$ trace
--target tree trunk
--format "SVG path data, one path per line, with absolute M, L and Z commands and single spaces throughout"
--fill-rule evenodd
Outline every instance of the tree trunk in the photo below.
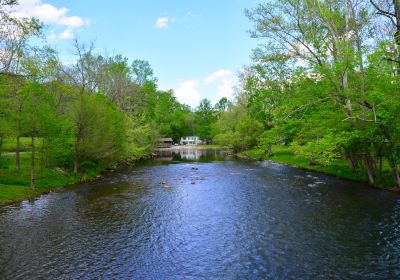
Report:
M 390 164 L 392 169 L 392 173 L 394 178 L 394 180 L 396 187 L 400 188 L 400 176 L 397 164 L 397 161 L 396 156 L 394 151 L 393 151 L 390 156 Z
M 400 188 L 400 175 L 396 164 L 392 169 L 392 171 L 394 178 L 395 184 L 397 188 Z
M 372 158 L 370 154 L 365 154 L 364 157 L 365 168 L 367 173 L 368 177 L 369 184 L 374 185 L 375 185 L 374 167 L 373 159 Z
M 31 168 L 30 185 L 32 193 L 35 191 L 35 139 L 33 135 L 31 137 L 31 163 L 30 170 Z
M 42 142 L 42 144 L 40 158 L 40 175 L 42 178 L 44 170 L 45 166 L 46 159 L 45 154 L 45 140 L 43 137 Z
M 78 160 L 77 155 L 75 155 L 74 164 L 74 169 L 73 171 L 75 176 L 77 176 L 78 172 Z
M 20 135 L 17 135 L 16 140 L 16 164 L 15 168 L 16 166 L 16 171 L 20 171 Z
M 348 65 L 349 61 L 349 40 L 350 40 L 349 36 L 350 28 L 349 24 L 350 10 L 349 0 L 345 0 L 345 51 L 345 55 L 344 60 Z M 344 71 L 342 80 L 342 84 L 344 92 L 346 93 L 348 89 L 348 67 L 347 65 Z
M 396 19 L 396 24 L 395 41 L 399 48 L 400 46 L 400 0 L 393 0 L 394 7 Z M 397 73 L 400 74 L 400 51 L 398 54 L 398 69 Z
M 271 144 L 269 144 L 268 147 L 268 154 L 269 156 L 272 155 L 272 149 L 273 145 Z
M 394 34 L 394 41 L 395 41 L 397 46 L 400 48 L 400 0 L 393 0 L 394 12 L 394 13 L 396 17 L 395 23 L 396 21 L 396 31 Z M 400 50 L 397 55 L 397 72 L 396 70 L 397 75 L 400 75 Z
M 357 156 L 353 153 L 355 152 L 350 151 L 349 154 L 349 158 L 350 166 L 353 172 L 357 172 L 359 167 Z
M 0 135 L 0 158 L 2 153 L 3 140 L 3 137 L 4 136 Z

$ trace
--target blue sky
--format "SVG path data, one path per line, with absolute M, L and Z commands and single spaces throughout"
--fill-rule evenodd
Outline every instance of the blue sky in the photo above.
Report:
M 201 98 L 208 98 L 215 102 L 223 96 L 232 97 L 232 88 L 237 82 L 237 73 L 243 65 L 249 64 L 251 51 L 257 45 L 257 41 L 249 37 L 247 32 L 252 26 L 244 14 L 244 9 L 255 7 L 260 0 L 188 0 L 118 1 L 72 0 L 68 1 L 52 0 L 20 0 L 20 6 L 16 12 L 25 16 L 36 16 L 46 24 L 46 35 L 51 44 L 59 50 L 63 59 L 67 62 L 71 59 L 71 39 L 76 36 L 83 41 L 94 41 L 98 52 L 103 53 L 106 49 L 108 54 L 121 54 L 131 59 L 144 59 L 150 62 L 158 79 L 160 89 L 174 89 L 179 100 L 194 107 Z

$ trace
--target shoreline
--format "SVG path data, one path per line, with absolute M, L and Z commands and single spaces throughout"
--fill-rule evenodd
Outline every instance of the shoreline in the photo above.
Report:
M 63 177 L 66 183 L 64 184 L 40 186 L 41 185 L 36 185 L 35 191 L 34 193 L 28 192 L 30 193 L 21 194 L 17 192 L 13 193 L 15 198 L 6 199 L 2 199 L 0 194 L 0 208 L 11 205 L 15 205 L 24 201 L 29 201 L 34 200 L 44 195 L 48 194 L 52 192 L 62 192 L 73 186 L 80 184 L 89 183 L 106 176 L 108 172 L 112 172 L 120 168 L 124 165 L 129 165 L 128 161 L 122 159 L 120 162 L 110 167 L 105 168 L 101 169 L 94 169 L 90 171 L 90 174 L 81 174 L 78 178 L 73 175 L 68 175 L 60 172 L 58 175 Z M 0 183 L 0 190 L 2 187 L 17 190 L 21 188 L 30 188 L 26 185 L 15 185 Z M 130 163 L 134 165 L 142 160 L 152 158 L 148 156 Z M 49 170 L 53 171 L 57 168 Z
M 383 185 L 375 186 L 371 185 L 364 179 L 359 177 L 340 174 L 340 172 L 333 172 L 328 170 L 324 170 L 324 167 L 318 166 L 306 166 L 297 164 L 283 158 L 274 158 L 274 156 L 267 158 L 250 152 L 255 150 L 251 150 L 235 154 L 233 155 L 240 160 L 264 161 L 282 164 L 295 168 L 322 174 L 349 181 L 363 183 L 371 188 L 388 191 L 396 193 L 400 193 L 400 189 L 392 188 Z M 90 177 L 78 178 L 74 181 L 74 176 L 64 176 L 72 181 L 64 185 L 52 186 L 47 186 L 43 189 L 37 189 L 33 194 L 25 195 L 18 197 L 18 193 L 15 194 L 16 199 L 10 199 L 0 200 L 0 208 L 3 207 L 20 203 L 24 201 L 30 201 L 52 192 L 61 192 L 65 191 L 70 187 L 80 184 L 88 183 L 107 175 L 107 171 L 115 170 L 121 167 L 126 162 L 122 161 L 115 166 L 101 170 L 91 174 Z M 160 151 L 198 150 L 210 149 L 215 150 L 227 151 L 227 154 L 233 154 L 229 150 L 216 145 L 206 145 L 192 146 L 186 145 L 184 146 L 173 146 L 169 148 L 161 148 L 155 149 L 155 152 Z M 3 187 L 17 188 L 22 187 L 26 188 L 28 186 L 0 184 L 0 188 Z M 293 154 L 288 157 L 294 161 L 295 157 Z M 151 159 L 153 157 L 148 157 L 142 160 Z M 139 160 L 134 163 L 140 162 L 141 160 Z
M 268 158 L 263 156 L 251 155 L 248 153 L 255 150 L 249 150 L 234 154 L 236 157 L 245 160 L 260 161 L 264 161 L 286 165 L 295 168 L 299 169 L 318 173 L 334 177 L 339 179 L 362 183 L 371 188 L 378 190 L 383 190 L 395 193 L 400 193 L 400 188 L 390 187 L 382 184 L 378 185 L 372 185 L 368 183 L 367 179 L 363 178 L 358 175 L 354 174 L 348 175 L 349 174 L 343 175 L 339 173 L 327 170 L 324 170 L 325 167 L 318 165 L 315 166 L 307 164 L 308 165 L 299 165 L 288 160 L 284 160 L 283 158 L 274 158 L 274 155 Z M 290 155 L 291 159 L 295 159 L 295 155 Z
M 128 163 L 124 160 L 121 160 L 119 163 L 112 167 L 99 170 L 92 171 L 91 175 L 85 174 L 89 177 L 78 177 L 76 178 L 72 175 L 67 175 L 63 173 L 60 173 L 59 176 L 63 176 L 65 180 L 69 181 L 68 183 L 61 185 L 48 186 L 44 187 L 36 186 L 36 189 L 34 193 L 29 193 L 21 194 L 15 191 L 22 188 L 26 189 L 30 187 L 26 185 L 14 184 L 8 184 L 0 183 L 0 188 L 7 188 L 14 189 L 14 193 L 13 198 L 7 198 L 5 199 L 1 198 L 1 192 L 0 195 L 0 208 L 11 205 L 15 205 L 24 201 L 29 201 L 34 200 L 40 197 L 40 196 L 48 194 L 52 192 L 60 192 L 64 191 L 68 188 L 79 184 L 88 183 L 100 178 L 104 176 L 109 170 L 114 170 Z M 222 149 L 222 147 L 215 145 L 182 145 L 178 146 L 173 146 L 169 148 L 158 148 L 154 150 L 154 152 L 161 151 L 174 151 L 194 149 L 198 150 L 213 149 Z M 156 155 L 153 153 L 141 159 L 137 159 L 133 164 L 146 160 L 150 159 Z
M 24 201 L 30 201 L 35 200 L 40 197 L 44 195 L 46 195 L 53 192 L 62 192 L 75 185 L 92 182 L 93 181 L 102 177 L 102 172 L 101 172 L 96 175 L 96 176 L 88 178 L 78 180 L 74 182 L 59 186 L 49 187 L 48 189 L 40 190 L 36 190 L 32 195 L 32 193 L 28 196 L 24 196 L 19 198 L 1 201 L 0 199 L 0 208 L 7 206 L 14 205 L 18 204 Z M 2 184 L 0 184 L 0 187 L 27 187 L 25 186 L 13 186 Z M 71 178 L 73 177 L 72 175 Z

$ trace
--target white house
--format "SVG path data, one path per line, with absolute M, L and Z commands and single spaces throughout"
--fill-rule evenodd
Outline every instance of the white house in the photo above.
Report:
M 180 141 L 180 144 L 183 145 L 194 145 L 201 144 L 202 142 L 198 136 L 188 136 L 186 137 L 182 137 Z

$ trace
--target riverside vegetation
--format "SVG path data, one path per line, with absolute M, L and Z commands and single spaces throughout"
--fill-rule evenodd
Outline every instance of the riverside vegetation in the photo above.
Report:
M 399 162 L 400 158 L 400 5 L 398 1 L 336 0 L 268 1 L 245 13 L 254 24 L 251 36 L 258 39 L 260 46 L 252 52 L 253 62 L 239 74 L 240 82 L 234 100 L 221 99 L 215 106 L 205 98 L 195 110 L 177 101 L 172 90 L 164 91 L 158 89 L 157 80 L 149 63 L 139 59 L 131 61 L 121 55 L 108 56 L 100 54 L 93 45 L 74 40 L 73 44 L 74 64 L 63 64 L 56 51 L 44 44 L 34 45 L 31 39 L 41 37 L 42 24 L 37 19 L 18 19 L 10 16 L 8 6 L 19 5 L 15 0 L 1 1 L 0 10 L 1 30 L 0 85 L 0 202 L 15 200 L 71 183 L 95 177 L 103 170 L 122 161 L 130 162 L 149 156 L 158 137 L 171 137 L 176 141 L 182 136 L 194 134 L 239 153 L 257 158 L 275 160 L 325 172 L 347 178 L 367 181 L 373 186 L 384 185 L 395 188 L 400 188 Z
M 160 91 L 157 86 L 157 80 L 148 61 L 137 59 L 131 62 L 121 55 L 109 56 L 97 53 L 93 44 L 86 44 L 74 39 L 73 44 L 73 53 L 76 61 L 72 64 L 62 63 L 56 51 L 44 44 L 38 46 L 31 43 L 36 38 L 41 38 L 42 25 L 37 19 L 29 18 L 17 19 L 9 13 L 11 7 L 18 5 L 17 1 L 9 0 L 0 2 L 0 19 L 1 23 L 0 38 L 2 51 L 0 57 L 0 203 L 18 200 L 72 183 L 96 177 L 102 171 L 122 161 L 131 162 L 147 157 L 153 150 L 157 137 L 172 137 L 176 142 L 184 135 L 196 134 L 205 139 L 210 138 L 208 126 L 215 116 L 208 113 L 223 109 L 228 100 L 222 99 L 214 108 L 208 100 L 203 100 L 197 109 L 193 110 L 188 106 L 178 102 L 172 91 Z
M 316 0 L 297 1 L 287 0 L 271 0 L 245 12 L 254 25 L 251 36 L 258 39 L 260 46 L 253 52 L 253 64 L 245 68 L 241 75 L 241 89 L 233 103 L 229 104 L 228 109 L 215 124 L 215 141 L 240 152 L 252 157 L 275 160 L 348 178 L 364 180 L 375 186 L 384 185 L 395 188 L 400 188 L 399 162 L 400 158 L 400 1 L 336 0 L 332 1 Z

